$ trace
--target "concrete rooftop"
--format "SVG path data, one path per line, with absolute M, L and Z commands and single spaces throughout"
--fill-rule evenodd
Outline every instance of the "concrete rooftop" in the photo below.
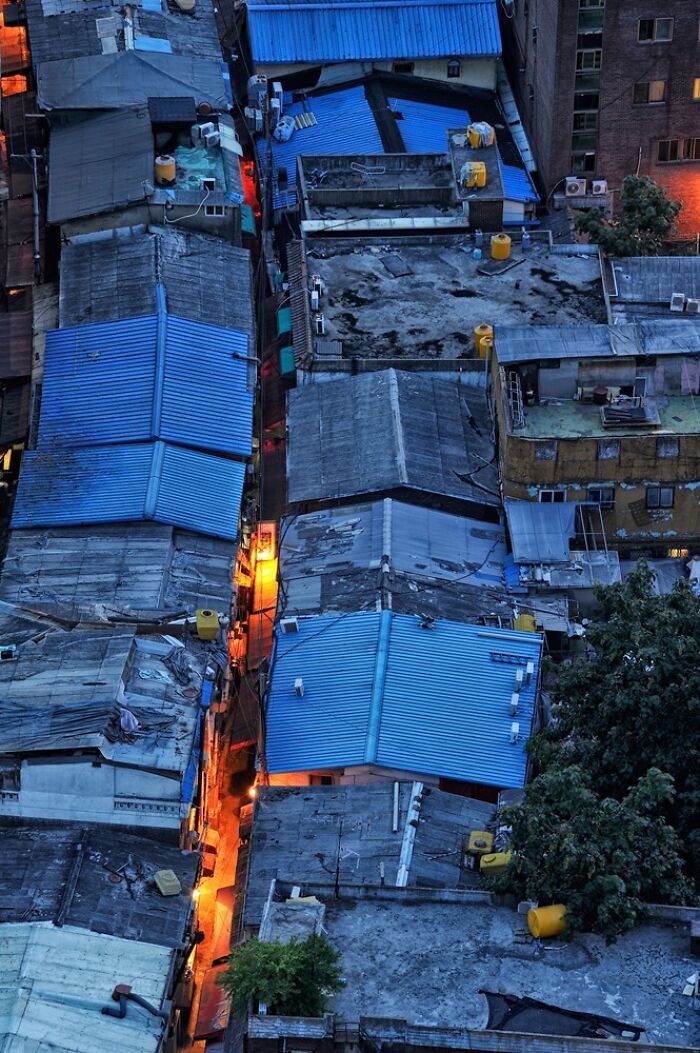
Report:
M 545 438 L 550 437 L 564 439 L 607 437 L 613 439 L 631 435 L 665 434 L 686 435 L 700 432 L 700 412 L 697 398 L 691 395 L 656 396 L 646 401 L 656 406 L 660 422 L 638 427 L 607 427 L 603 425 L 599 406 L 571 399 L 550 399 L 537 405 L 525 408 L 524 426 L 513 430 L 514 435 L 526 438 Z
M 326 339 L 342 341 L 344 357 L 384 358 L 448 358 L 473 357 L 473 327 L 482 323 L 505 325 L 605 322 L 605 312 L 597 257 L 556 253 L 537 243 L 524 256 L 519 245 L 513 248 L 513 267 L 500 274 L 479 273 L 489 270 L 488 246 L 481 262 L 475 261 L 463 236 L 444 236 L 427 239 L 398 238 L 387 241 L 379 238 L 307 239 L 308 274 L 319 274 L 327 287 L 320 306 L 326 321 Z
M 640 1041 L 691 1046 L 700 1044 L 700 1015 L 681 991 L 699 965 L 689 952 L 689 925 L 647 924 L 608 947 L 602 937 L 579 935 L 570 943 L 550 940 L 538 956 L 533 943 L 516 943 L 513 931 L 524 928 L 524 918 L 508 908 L 469 904 L 349 901 L 327 902 L 325 924 L 330 941 L 342 951 L 342 970 L 347 985 L 332 1000 L 331 1009 L 350 1021 L 364 1015 L 399 1018 L 422 1024 L 483 1029 L 487 1020 L 487 1002 L 478 989 L 534 998 L 563 1008 L 602 1014 L 646 1029 Z

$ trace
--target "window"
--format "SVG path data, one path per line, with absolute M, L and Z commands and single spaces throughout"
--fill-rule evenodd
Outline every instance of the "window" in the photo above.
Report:
M 605 0 L 579 0 L 579 9 L 603 8 L 604 6 Z
M 461 62 L 456 59 L 448 60 L 447 67 L 447 77 L 451 79 L 461 78 Z
M 677 458 L 679 455 L 679 442 L 678 438 L 672 437 L 663 437 L 656 440 L 656 454 L 658 458 Z
M 671 41 L 673 36 L 673 18 L 646 18 L 639 20 L 638 29 L 638 41 L 643 43 L 652 42 L 664 42 Z
M 636 104 L 645 104 L 664 103 L 666 94 L 666 81 L 662 80 L 653 80 L 637 82 L 634 86 L 633 102 Z
M 392 72 L 396 74 L 412 74 L 414 71 L 414 62 L 398 61 L 392 64 Z
M 692 97 L 694 101 L 700 101 L 700 77 L 695 77 L 693 83 L 693 90 Z
M 605 439 L 598 441 L 597 448 L 597 452 L 598 460 L 618 460 L 620 455 L 620 439 Z
M 599 71 L 601 67 L 602 55 L 602 49 L 586 49 L 577 51 L 576 71 L 581 72 Z
M 557 443 L 555 439 L 550 441 L 538 441 L 535 445 L 535 461 L 552 461 L 556 460 L 557 454 Z
M 574 103 L 574 111 L 584 111 L 597 110 L 599 107 L 599 92 L 582 92 L 575 92 Z
M 674 502 L 674 488 L 672 487 L 657 485 L 652 485 L 646 487 L 646 507 L 651 510 L 660 509 L 668 509 L 673 508 Z
M 603 487 L 588 487 L 588 501 L 598 504 L 603 509 L 613 509 L 615 505 L 615 490 L 614 486 L 605 486 Z
M 538 498 L 540 503 L 564 503 L 566 500 L 566 489 L 542 489 L 539 491 Z
M 700 137 L 682 139 L 671 139 L 659 140 L 657 144 L 657 163 L 669 163 L 700 160 Z
M 225 214 L 225 205 L 204 205 L 204 214 L 208 217 L 223 217 Z
M 597 129 L 598 115 L 596 111 L 588 111 L 590 112 L 574 113 L 573 124 L 574 131 L 594 131 Z
M 572 170 L 574 174 L 582 174 L 594 172 L 596 167 L 596 151 L 579 151 L 572 154 Z

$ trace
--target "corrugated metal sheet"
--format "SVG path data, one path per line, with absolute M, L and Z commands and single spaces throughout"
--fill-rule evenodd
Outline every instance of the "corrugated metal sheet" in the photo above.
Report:
M 301 2 L 282 4 L 275 0 L 268 3 L 258 0 L 248 4 L 248 20 L 253 57 L 256 63 L 336 62 L 352 60 L 423 59 L 446 56 L 498 56 L 501 50 L 496 0 L 434 0 L 427 2 L 412 0 L 378 0 L 354 2 L 334 0 L 310 4 Z
M 466 128 L 470 122 L 470 116 L 463 107 L 457 108 L 395 98 L 390 98 L 388 102 L 395 115 L 397 126 L 405 145 L 407 153 L 444 153 L 448 150 L 447 128 Z
M 37 101 L 41 109 L 97 110 L 110 108 L 118 98 L 120 108 L 146 103 L 149 98 L 191 98 L 197 103 L 206 101 L 217 111 L 226 111 L 229 105 L 227 85 L 222 76 L 221 63 L 188 55 L 166 55 L 129 50 L 125 52 L 43 62 L 37 66 Z
M 174 951 L 170 948 L 83 930 L 71 926 L 55 927 L 52 923 L 22 922 L 4 925 L 0 961 L 4 986 L 0 996 L 0 1039 L 5 1049 L 29 1051 L 48 1046 L 57 1053 L 78 1053 L 92 1049 L 128 1050 L 132 1053 L 155 1053 L 161 1046 L 163 1024 L 159 1018 L 148 1012 L 130 1010 L 122 1020 L 100 1014 L 98 1006 L 111 1004 L 114 987 L 121 982 L 127 984 L 153 1005 L 160 1007 L 165 999 Z
M 512 165 L 508 165 L 501 162 L 501 172 L 504 198 L 521 202 L 536 202 L 540 200 L 539 195 L 535 189 L 530 176 L 526 170 Z
M 303 103 L 293 103 L 285 108 L 285 115 L 294 117 L 304 113 L 312 113 L 317 123 L 296 130 L 286 144 L 273 141 L 273 155 L 275 167 L 283 166 L 287 168 L 289 183 L 294 184 L 296 177 L 296 159 L 298 155 L 384 153 L 382 141 L 372 112 L 362 87 L 353 87 L 325 95 L 315 96 Z
M 700 353 L 700 319 L 684 318 L 679 320 L 654 320 L 643 323 L 614 325 L 518 326 L 495 326 L 495 347 L 498 361 L 502 363 L 550 359 L 603 357 L 601 358 L 696 354 Z
M 483 391 L 468 388 L 457 381 L 438 379 L 429 375 L 388 370 L 304 386 L 289 393 L 288 493 L 290 502 L 317 501 L 408 488 L 484 504 L 500 504 L 488 403 Z
M 195 447 L 246 456 L 251 452 L 253 394 L 247 388 L 249 336 L 244 333 L 179 318 L 167 313 L 161 289 L 158 314 L 141 317 L 54 330 L 47 334 L 38 447 L 144 441 L 159 438 Z
M 557 503 L 546 503 L 511 500 L 505 500 L 505 506 L 514 559 L 518 563 L 547 563 L 568 562 L 570 558 L 569 540 L 576 535 L 575 518 L 577 505 L 571 502 Z
M 541 648 L 541 636 L 437 620 L 423 629 L 418 618 L 382 611 L 299 619 L 299 633 L 278 634 L 267 715 L 266 761 L 269 772 L 316 770 L 368 763 L 399 770 L 477 782 L 500 787 L 523 786 L 526 770 L 525 744 L 530 732 L 535 703 Z M 520 726 L 520 739 L 512 744 L 510 705 L 516 669 L 524 669 L 528 660 L 535 664 L 535 676 L 521 691 L 517 719 Z M 303 679 L 304 697 L 296 697 L 294 683 L 299 676 Z
M 158 443 L 27 451 L 23 459 L 12 521 L 13 528 L 151 520 L 167 523 L 197 532 L 232 539 L 236 538 L 245 469 L 242 463 Z

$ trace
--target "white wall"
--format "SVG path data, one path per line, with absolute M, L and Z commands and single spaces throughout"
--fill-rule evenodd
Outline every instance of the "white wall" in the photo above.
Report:
M 412 76 L 439 81 L 461 86 L 469 86 L 495 91 L 497 84 L 497 60 L 493 58 L 475 59 L 461 58 L 461 76 L 457 78 L 447 78 L 447 64 L 449 56 L 442 58 L 415 62 Z M 324 85 L 343 82 L 364 76 L 372 70 L 391 73 L 393 69 L 393 61 L 377 61 L 369 63 L 365 62 L 329 64 L 323 67 L 317 84 Z M 271 80 L 282 80 L 287 76 L 317 67 L 311 64 L 297 63 L 291 64 L 259 64 L 256 68 L 256 72 L 264 74 Z
M 26 817 L 175 829 L 180 826 L 179 805 L 180 788 L 178 781 L 135 769 L 118 768 L 104 760 L 97 768 L 84 756 L 53 763 L 47 761 L 23 761 L 20 770 L 20 790 L 17 798 L 9 795 L 0 798 L 0 814 Z M 162 802 L 166 811 L 116 808 L 115 799 L 120 795 L 148 801 Z

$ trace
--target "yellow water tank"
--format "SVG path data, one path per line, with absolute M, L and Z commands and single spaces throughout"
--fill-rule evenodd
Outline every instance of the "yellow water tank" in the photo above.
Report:
M 504 261 L 510 258 L 512 245 L 510 236 L 502 233 L 494 235 L 491 240 L 491 258 L 500 261 Z
M 493 327 L 485 323 L 482 323 L 474 328 L 473 332 L 475 347 L 480 357 L 484 357 L 481 354 L 481 342 L 485 337 L 492 338 L 493 336 Z
M 507 851 L 505 852 L 490 853 L 481 856 L 480 861 L 480 870 L 488 875 L 496 874 L 504 870 L 510 862 L 512 857 L 512 852 Z
M 475 161 L 467 161 L 462 167 L 462 179 L 465 186 L 470 189 L 486 187 L 487 182 L 487 174 L 485 162 Z
M 493 351 L 494 343 L 493 337 L 484 337 L 481 342 L 479 353 L 481 359 L 487 359 L 491 357 Z
M 534 633 L 537 631 L 535 618 L 532 614 L 522 613 L 517 616 L 514 621 L 514 628 L 519 631 Z
M 196 628 L 197 636 L 204 641 L 210 641 L 216 638 L 219 632 L 219 616 L 217 612 L 209 609 L 199 609 L 195 611 Z
M 157 185 L 162 186 L 166 186 L 174 184 L 176 180 L 176 163 L 175 158 L 171 155 L 168 154 L 164 155 L 158 155 L 155 159 L 155 180 Z
M 562 904 L 557 904 L 530 909 L 527 916 L 529 932 L 536 939 L 542 939 L 560 935 L 566 928 L 566 906 Z
M 468 854 L 481 856 L 492 853 L 494 836 L 490 831 L 475 830 L 470 832 L 468 843 Z
M 470 125 L 467 130 L 469 145 L 471 149 L 477 149 L 481 147 L 482 143 L 482 134 L 488 128 L 487 142 L 483 145 L 491 146 L 495 141 L 495 129 L 483 123 L 480 125 Z

